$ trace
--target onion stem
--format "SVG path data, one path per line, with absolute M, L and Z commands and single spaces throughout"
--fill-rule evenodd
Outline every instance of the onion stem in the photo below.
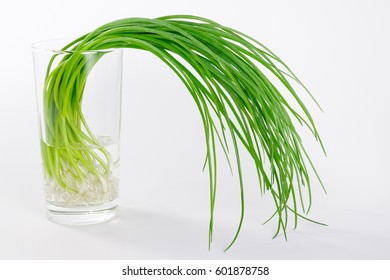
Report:
M 309 212 L 312 201 L 311 183 L 306 162 L 313 171 L 323 188 L 323 185 L 305 149 L 293 122 L 296 122 L 307 128 L 325 151 L 311 114 L 298 95 L 295 87 L 300 87 L 309 94 L 315 103 L 319 106 L 313 96 L 284 62 L 275 54 L 261 43 L 239 31 L 226 27 L 208 19 L 186 15 L 175 15 L 155 19 L 137 18 L 122 19 L 104 25 L 68 44 L 62 50 L 70 52 L 55 68 L 51 69 L 53 58 L 48 67 L 44 96 L 44 111 L 46 123 L 46 132 L 52 141 L 65 149 L 54 149 L 42 142 L 42 149 L 45 171 L 64 188 L 69 188 L 64 179 L 64 168 L 76 179 L 83 180 L 85 171 L 93 174 L 100 180 L 104 180 L 94 164 L 97 160 L 107 173 L 111 161 L 104 147 L 98 148 L 106 157 L 101 158 L 90 149 L 73 149 L 77 147 L 99 146 L 98 141 L 88 126 L 81 109 L 84 88 L 90 71 L 104 53 L 84 57 L 78 52 L 92 50 L 104 50 L 114 48 L 140 49 L 153 53 L 171 68 L 185 85 L 199 111 L 203 123 L 206 146 L 205 166 L 208 165 L 210 197 L 209 248 L 212 241 L 217 184 L 217 143 L 221 146 L 230 167 L 229 155 L 232 151 L 236 160 L 236 168 L 239 179 L 239 185 L 241 212 L 237 230 L 226 251 L 234 244 L 238 237 L 244 220 L 245 200 L 245 190 L 239 150 L 241 144 L 253 159 L 257 171 L 261 195 L 268 192 L 272 195 L 275 205 L 275 212 L 270 219 L 275 216 L 279 219 L 275 237 L 282 231 L 286 239 L 288 212 L 293 213 L 295 229 L 298 218 L 308 219 L 302 215 Z M 293 98 L 295 105 L 288 103 L 285 97 L 287 93 Z M 227 134 L 232 138 L 233 150 L 228 145 Z M 308 202 L 304 199 L 303 191 L 307 192 Z M 271 78 L 275 80 L 279 83 L 272 82 Z

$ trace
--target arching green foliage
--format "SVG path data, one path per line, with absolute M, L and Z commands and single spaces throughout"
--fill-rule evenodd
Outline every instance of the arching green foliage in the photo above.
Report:
M 234 243 L 240 231 L 244 215 L 245 194 L 239 152 L 239 142 L 243 145 L 251 156 L 257 169 L 261 193 L 269 193 L 274 199 L 276 210 L 274 216 L 278 217 L 278 226 L 275 236 L 282 230 L 285 236 L 288 212 L 293 213 L 296 227 L 298 217 L 308 219 L 302 215 L 309 211 L 311 204 L 311 192 L 308 165 L 315 171 L 293 123 L 294 119 L 309 129 L 316 140 L 321 141 L 310 113 L 299 97 L 293 85 L 306 89 L 280 58 L 259 42 L 244 34 L 210 20 L 193 16 L 178 15 L 162 17 L 157 19 L 131 18 L 115 21 L 102 26 L 70 43 L 62 50 L 69 51 L 69 55 L 54 69 L 49 66 L 45 87 L 44 100 L 44 111 L 46 122 L 46 130 L 53 141 L 59 141 L 65 148 L 61 150 L 54 150 L 42 142 L 45 171 L 62 186 L 68 188 L 65 182 L 63 168 L 70 169 L 73 177 L 82 178 L 85 169 L 99 178 L 108 169 L 95 170 L 93 162 L 98 160 L 103 167 L 108 165 L 109 157 L 99 157 L 90 150 L 72 149 L 97 144 L 97 140 L 88 127 L 81 109 L 84 88 L 89 72 L 101 57 L 97 55 L 87 59 L 78 52 L 89 50 L 104 50 L 114 48 L 131 48 L 149 51 L 158 57 L 174 71 L 188 89 L 198 109 L 203 123 L 206 142 L 206 159 L 210 182 L 210 216 L 209 239 L 211 243 L 213 230 L 213 217 L 217 185 L 217 165 L 216 144 L 220 145 L 229 161 L 229 150 L 234 152 L 240 184 L 241 216 L 236 234 L 227 249 Z M 290 94 L 294 100 L 295 108 L 288 102 L 283 94 Z M 304 201 L 302 192 L 307 192 L 309 199 L 306 205 Z M 101 152 L 105 155 L 105 149 L 101 148 Z M 271 76 L 277 83 L 271 81 Z

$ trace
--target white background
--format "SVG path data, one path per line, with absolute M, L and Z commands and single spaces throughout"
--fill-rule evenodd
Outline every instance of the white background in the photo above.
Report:
M 388 178 L 390 169 L 389 56 L 390 42 L 390 5 L 388 1 L 190 1 L 78 1 L 34 0 L 3 3 L 0 12 L 0 88 L 1 92 L 0 109 L 0 259 L 275 259 L 390 259 L 390 184 Z M 45 219 L 32 62 L 30 44 L 38 40 L 79 36 L 109 21 L 126 17 L 157 17 L 170 14 L 192 14 L 210 18 L 255 37 L 272 49 L 289 65 L 311 90 L 324 109 L 322 114 L 312 102 L 308 103 L 326 146 L 328 156 L 324 158 L 316 142 L 305 133 L 303 138 L 328 190 L 328 196 L 322 192 L 318 183 L 314 182 L 314 204 L 310 217 L 327 223 L 330 227 L 322 227 L 301 221 L 297 230 L 289 230 L 287 243 L 281 237 L 271 240 L 276 224 L 260 225 L 273 211 L 270 196 L 260 197 L 249 157 L 243 156 L 247 194 L 246 217 L 240 237 L 230 251 L 222 253 L 234 235 L 238 220 L 239 208 L 237 177 L 232 177 L 222 168 L 220 174 L 214 240 L 211 252 L 207 248 L 208 220 L 208 174 L 201 172 L 205 151 L 201 121 L 190 96 L 172 72 L 161 62 L 150 54 L 132 50 L 126 52 L 124 64 L 120 212 L 118 218 L 110 223 L 81 227 L 71 227 L 54 224 Z

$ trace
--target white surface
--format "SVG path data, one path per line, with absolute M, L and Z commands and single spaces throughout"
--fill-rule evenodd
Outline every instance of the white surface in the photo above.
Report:
M 213 259 L 377 259 L 390 257 L 390 185 L 388 179 L 390 167 L 389 89 L 390 5 L 388 1 L 111 1 L 37 1 L 9 2 L 0 11 L 1 36 L 0 53 L 0 86 L 2 98 L 0 104 L 0 178 L 0 259 Z M 126 17 L 153 17 L 179 13 L 205 16 L 249 34 L 266 44 L 286 61 L 312 91 L 324 109 L 324 115 L 309 103 L 327 148 L 328 157 L 321 156 L 319 147 L 310 137 L 303 137 L 330 194 L 324 196 L 317 183 L 313 184 L 315 200 L 310 217 L 328 223 L 330 227 L 321 227 L 302 221 L 296 231 L 290 230 L 288 243 L 281 238 L 271 240 L 276 224 L 260 225 L 272 212 L 270 196 L 260 197 L 249 158 L 243 157 L 246 172 L 247 200 L 246 217 L 240 237 L 230 252 L 222 253 L 234 234 L 238 217 L 237 179 L 224 170 L 220 171 L 214 240 L 211 252 L 207 251 L 208 211 L 208 174 L 201 171 L 205 149 L 200 119 L 189 94 L 170 70 L 150 54 L 134 51 L 126 52 L 123 92 L 121 207 L 119 218 L 109 223 L 84 227 L 68 227 L 50 223 L 45 217 L 41 179 L 40 158 L 30 44 L 34 41 L 62 37 L 75 37 L 111 20 Z

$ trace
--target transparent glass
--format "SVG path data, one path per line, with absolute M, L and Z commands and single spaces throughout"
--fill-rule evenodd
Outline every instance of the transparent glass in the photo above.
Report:
M 60 50 L 71 40 L 53 40 L 33 44 L 33 56 L 40 135 L 44 185 L 47 207 L 48 218 L 57 223 L 78 225 L 104 222 L 115 217 L 118 201 L 120 125 L 121 121 L 121 90 L 122 68 L 122 49 L 112 49 L 93 51 L 64 51 Z

